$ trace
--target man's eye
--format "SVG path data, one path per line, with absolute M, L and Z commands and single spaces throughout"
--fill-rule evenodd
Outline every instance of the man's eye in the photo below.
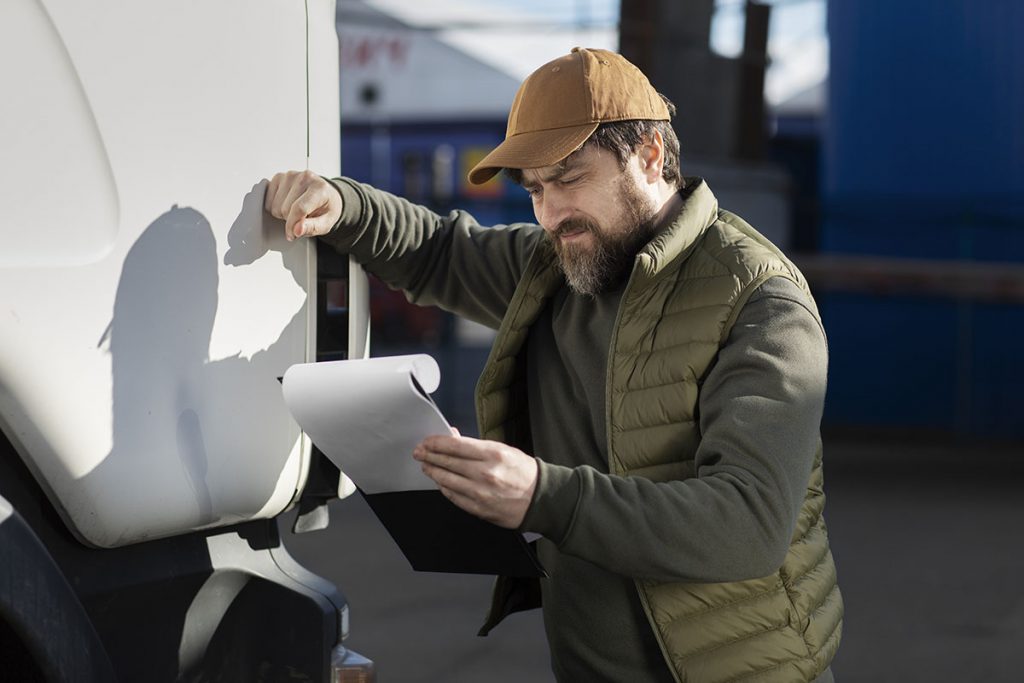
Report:
M 574 184 L 580 180 L 579 176 L 575 177 L 563 178 L 559 181 L 561 185 L 565 186 Z
M 529 188 L 525 188 L 528 193 L 532 198 L 538 198 L 541 194 L 541 188 L 537 187 L 533 187 Z

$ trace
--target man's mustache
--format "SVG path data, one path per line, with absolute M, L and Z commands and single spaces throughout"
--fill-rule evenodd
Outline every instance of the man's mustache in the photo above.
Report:
M 574 218 L 572 219 L 567 219 L 557 226 L 555 230 L 551 233 L 551 237 L 556 240 L 567 234 L 579 232 L 595 232 L 595 227 L 591 221 L 584 219 Z

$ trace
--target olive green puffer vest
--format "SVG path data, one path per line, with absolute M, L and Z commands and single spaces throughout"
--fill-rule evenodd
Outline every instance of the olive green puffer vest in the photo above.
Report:
M 701 437 L 696 412 L 700 387 L 744 302 L 769 277 L 785 277 L 795 282 L 811 297 L 801 273 L 772 245 L 738 217 L 720 210 L 704 181 L 697 181 L 678 218 L 639 253 L 623 297 L 609 349 L 606 406 L 609 470 L 614 475 L 646 477 L 657 482 L 695 477 L 694 458 Z M 636 582 L 639 596 L 668 664 L 679 682 L 719 683 L 745 681 L 789 683 L 811 681 L 827 667 L 839 644 L 843 609 L 824 523 L 821 454 L 819 447 L 788 553 L 776 574 L 753 580 L 717 584 Z M 534 255 L 511 302 L 477 388 L 477 408 L 481 437 L 529 447 L 525 386 L 521 360 L 528 331 L 550 296 L 563 282 L 550 247 L 543 243 Z

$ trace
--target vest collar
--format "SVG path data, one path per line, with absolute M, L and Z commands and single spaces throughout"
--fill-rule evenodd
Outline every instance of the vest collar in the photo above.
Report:
M 660 273 L 664 272 L 667 266 L 679 257 L 685 258 L 717 217 L 719 203 L 703 178 L 689 176 L 686 180 L 686 188 L 681 191 L 683 201 L 676 214 L 666 220 L 666 224 L 639 253 L 634 264 L 634 281 L 646 281 L 656 279 Z

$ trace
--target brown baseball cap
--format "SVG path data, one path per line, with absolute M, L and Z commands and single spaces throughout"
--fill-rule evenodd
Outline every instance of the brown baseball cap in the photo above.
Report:
M 467 176 L 472 184 L 483 184 L 505 168 L 537 168 L 558 163 L 582 145 L 601 123 L 628 120 L 670 120 L 670 114 L 666 105 L 643 73 L 621 55 L 606 50 L 575 47 L 569 54 L 549 62 L 532 73 L 519 88 L 510 111 L 505 140 L 474 167 Z

